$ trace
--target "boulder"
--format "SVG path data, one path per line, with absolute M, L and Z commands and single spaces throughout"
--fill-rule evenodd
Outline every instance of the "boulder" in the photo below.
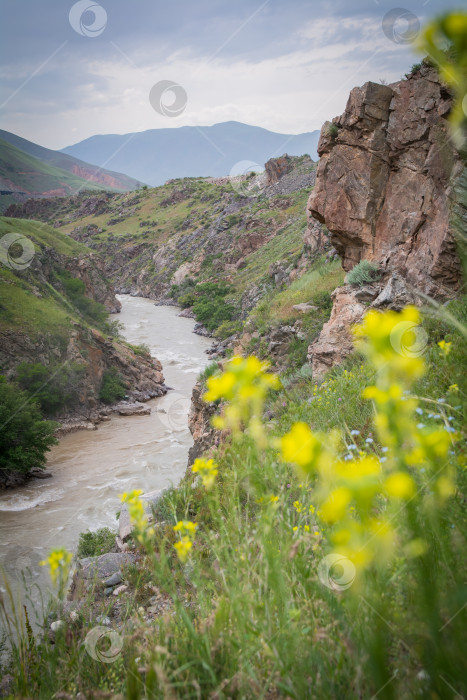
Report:
M 83 558 L 78 561 L 77 569 L 76 573 L 78 577 L 88 581 L 95 579 L 104 579 L 109 577 L 118 572 L 121 572 L 121 568 L 133 564 L 136 560 L 136 556 L 131 553 L 108 553 L 99 556 Z
M 141 415 L 149 415 L 151 412 L 151 408 L 140 403 L 121 403 L 114 407 L 115 412 L 120 413 L 118 414 L 124 416 Z

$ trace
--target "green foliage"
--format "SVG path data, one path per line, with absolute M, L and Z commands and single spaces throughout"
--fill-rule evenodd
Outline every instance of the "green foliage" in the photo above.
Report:
M 113 339 L 122 339 L 123 337 L 124 325 L 117 319 L 107 319 L 101 326 L 104 333 Z
M 5 377 L 0 376 L 0 472 L 16 471 L 26 473 L 36 467 L 43 468 L 46 462 L 46 454 L 50 447 L 58 442 L 54 436 L 55 423 L 43 420 L 38 405 L 27 393 L 16 386 L 8 383 Z
M 185 308 L 193 305 L 193 311 L 196 317 L 197 321 L 203 323 L 208 330 L 212 331 L 219 327 L 225 321 L 232 321 L 236 314 L 235 306 L 225 302 L 225 297 L 233 291 L 232 287 L 224 283 L 212 282 L 206 282 L 195 286 L 189 285 L 187 292 L 178 297 L 178 303 Z
M 80 533 L 77 551 L 77 557 L 80 558 L 98 556 L 111 551 L 115 546 L 115 533 L 108 528 L 104 527 L 94 531 L 89 531 L 84 533 Z
M 126 395 L 126 388 L 122 377 L 114 367 L 104 372 L 99 394 L 99 399 L 105 403 L 110 404 L 120 399 L 123 399 Z
M 227 320 L 222 322 L 215 332 L 216 337 L 222 340 L 226 339 L 233 335 L 241 332 L 244 324 L 240 321 L 229 321 Z
M 219 370 L 219 364 L 216 362 L 210 362 L 206 367 L 199 375 L 199 381 L 205 384 L 208 378 L 216 374 Z
M 47 367 L 40 363 L 29 363 L 23 362 L 16 368 L 16 379 L 21 388 L 28 392 L 29 396 L 37 400 L 44 414 L 54 416 L 65 408 L 70 408 L 78 403 L 80 385 L 86 366 L 75 363 L 55 364 Z
M 60 276 L 60 279 L 67 295 L 74 305 L 83 315 L 86 318 L 92 322 L 102 326 L 108 317 L 108 311 L 103 305 L 87 296 L 85 284 L 82 280 L 72 277 L 69 272 L 64 271 Z
M 339 132 L 339 128 L 337 124 L 331 123 L 330 123 L 327 129 L 327 134 L 331 137 L 335 137 L 337 136 Z
M 370 283 L 380 278 L 381 272 L 377 265 L 367 260 L 363 260 L 354 266 L 354 267 L 347 275 L 347 280 L 350 285 L 362 286 L 365 284 Z

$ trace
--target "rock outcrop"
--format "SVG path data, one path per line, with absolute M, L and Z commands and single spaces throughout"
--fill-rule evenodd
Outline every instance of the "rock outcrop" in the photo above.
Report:
M 188 425 L 194 441 L 194 445 L 190 448 L 188 456 L 188 466 L 192 465 L 194 461 L 214 445 L 215 445 L 219 434 L 211 425 L 211 419 L 216 411 L 216 404 L 204 402 L 202 398 L 205 388 L 201 382 L 197 382 L 192 391 L 191 405 L 188 420 Z
M 318 149 L 321 159 L 318 167 L 316 185 L 308 201 L 309 213 L 330 231 L 331 243 L 340 255 L 344 269 L 348 271 L 361 260 L 371 260 L 381 268 L 382 282 L 363 291 L 347 286 L 335 291 L 332 317 L 309 350 L 309 358 L 317 375 L 341 360 L 352 348 L 348 327 L 361 318 L 366 306 L 400 308 L 402 301 L 415 300 L 418 291 L 439 299 L 455 296 L 460 286 L 460 264 L 456 251 L 453 211 L 459 207 L 459 190 L 455 187 L 464 173 L 464 166 L 450 139 L 447 118 L 452 103 L 451 96 L 432 67 L 422 64 L 421 68 L 407 79 L 391 85 L 368 84 L 352 90 L 344 114 L 323 126 Z

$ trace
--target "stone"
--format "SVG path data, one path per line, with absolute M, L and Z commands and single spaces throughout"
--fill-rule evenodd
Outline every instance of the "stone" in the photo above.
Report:
M 110 587 L 106 587 L 104 591 L 104 595 L 108 597 L 111 595 L 112 595 L 114 589 L 111 585 Z
M 103 615 L 99 615 L 96 619 L 97 623 L 106 626 L 111 626 L 111 621 L 109 617 Z
M 123 553 L 109 553 L 94 557 L 89 557 L 78 560 L 77 572 L 80 577 L 86 580 L 91 580 L 95 578 L 104 579 L 120 571 L 123 566 L 128 566 L 136 561 L 135 554 L 125 552 Z
M 113 590 L 113 595 L 116 596 L 117 596 L 124 592 L 128 589 L 128 586 L 126 585 L 123 585 L 119 586 Z
M 445 101 L 445 91 L 434 68 L 423 66 L 421 70 L 408 79 L 389 86 L 368 83 L 352 90 L 344 113 L 334 121 L 339 133 L 330 140 L 326 124 L 322 130 L 318 150 L 321 156 L 315 186 L 308 203 L 309 213 L 329 229 L 332 243 L 342 257 L 344 269 L 348 271 L 363 258 L 373 261 L 386 271 L 397 272 L 413 287 L 437 298 L 453 297 L 460 284 L 460 264 L 456 253 L 451 215 L 456 197 L 453 187 L 465 168 L 449 137 L 449 126 L 444 116 L 438 114 L 437 107 Z M 425 106 L 432 103 L 435 109 L 426 111 Z
M 366 308 L 363 304 L 356 299 L 354 290 L 348 285 L 335 290 L 332 295 L 333 307 L 329 321 L 325 324 L 318 338 L 308 347 L 308 361 L 312 363 L 313 378 L 321 376 L 335 364 L 339 364 L 353 349 L 353 344 L 350 330 L 352 325 L 361 320 Z
M 110 586 L 114 586 L 119 584 L 123 581 L 122 575 L 120 571 L 117 571 L 109 577 L 103 581 L 103 585 L 107 587 Z
M 345 286 L 334 291 L 332 317 L 324 326 L 317 340 L 309 347 L 308 356 L 313 368 L 313 375 L 318 377 L 353 350 L 350 327 L 361 319 L 368 305 L 378 309 L 400 309 L 409 303 L 420 303 L 421 293 L 442 301 L 455 297 L 461 283 L 461 270 L 455 242 L 455 224 L 462 226 L 462 198 L 465 191 L 466 169 L 450 138 L 447 117 L 452 100 L 432 67 L 422 63 L 421 69 L 407 79 L 389 86 L 369 82 L 351 91 L 344 113 L 333 120 L 334 130 L 328 123 L 323 126 L 318 147 L 320 156 L 315 187 L 309 198 L 307 208 L 310 216 L 326 226 L 330 233 L 330 242 L 341 257 L 344 270 L 349 271 L 361 260 L 368 260 L 378 265 L 384 277 L 379 282 L 356 289 Z
M 113 410 L 123 416 L 142 415 L 149 415 L 151 412 L 151 408 L 140 403 L 124 404 L 123 403 L 115 406 Z
M 65 627 L 65 622 L 62 620 L 57 620 L 53 622 L 52 622 L 50 626 L 51 631 L 55 633 L 56 633 Z
M 308 313 L 312 311 L 316 311 L 318 307 L 315 306 L 307 303 L 300 303 L 300 304 L 293 305 L 292 310 L 303 314 Z

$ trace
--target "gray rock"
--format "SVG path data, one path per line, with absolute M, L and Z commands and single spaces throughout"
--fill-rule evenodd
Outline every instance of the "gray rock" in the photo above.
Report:
M 105 596 L 109 596 L 112 595 L 114 588 L 112 587 L 106 587 L 104 591 Z
M 137 402 L 138 403 L 126 404 L 122 403 L 115 406 L 114 409 L 116 412 L 123 416 L 140 415 L 149 415 L 151 412 L 151 408 L 141 403 Z
M 127 566 L 135 562 L 136 558 L 132 553 L 123 552 L 121 553 L 110 553 L 104 554 L 98 557 L 89 557 L 78 560 L 78 575 L 85 580 L 91 580 L 95 578 L 103 579 L 107 578 L 120 571 L 122 566 Z
M 382 308 L 387 307 L 396 310 L 400 310 L 409 304 L 414 303 L 414 296 L 407 286 L 405 280 L 397 274 L 392 274 L 384 288 L 371 305 L 376 308 Z
M 111 621 L 109 617 L 102 615 L 101 615 L 97 617 L 97 622 L 102 625 L 107 626 L 111 626 Z
M 292 310 L 297 311 L 304 314 L 313 311 L 317 310 L 318 307 L 315 306 L 307 303 L 300 303 L 300 304 L 293 305 Z
M 113 574 L 108 578 L 103 581 L 103 585 L 108 587 L 109 586 L 115 586 L 121 583 L 123 579 L 120 571 L 117 572 Z
M 50 626 L 50 629 L 55 633 L 64 628 L 66 623 L 62 620 L 57 620 L 53 622 L 52 622 Z

